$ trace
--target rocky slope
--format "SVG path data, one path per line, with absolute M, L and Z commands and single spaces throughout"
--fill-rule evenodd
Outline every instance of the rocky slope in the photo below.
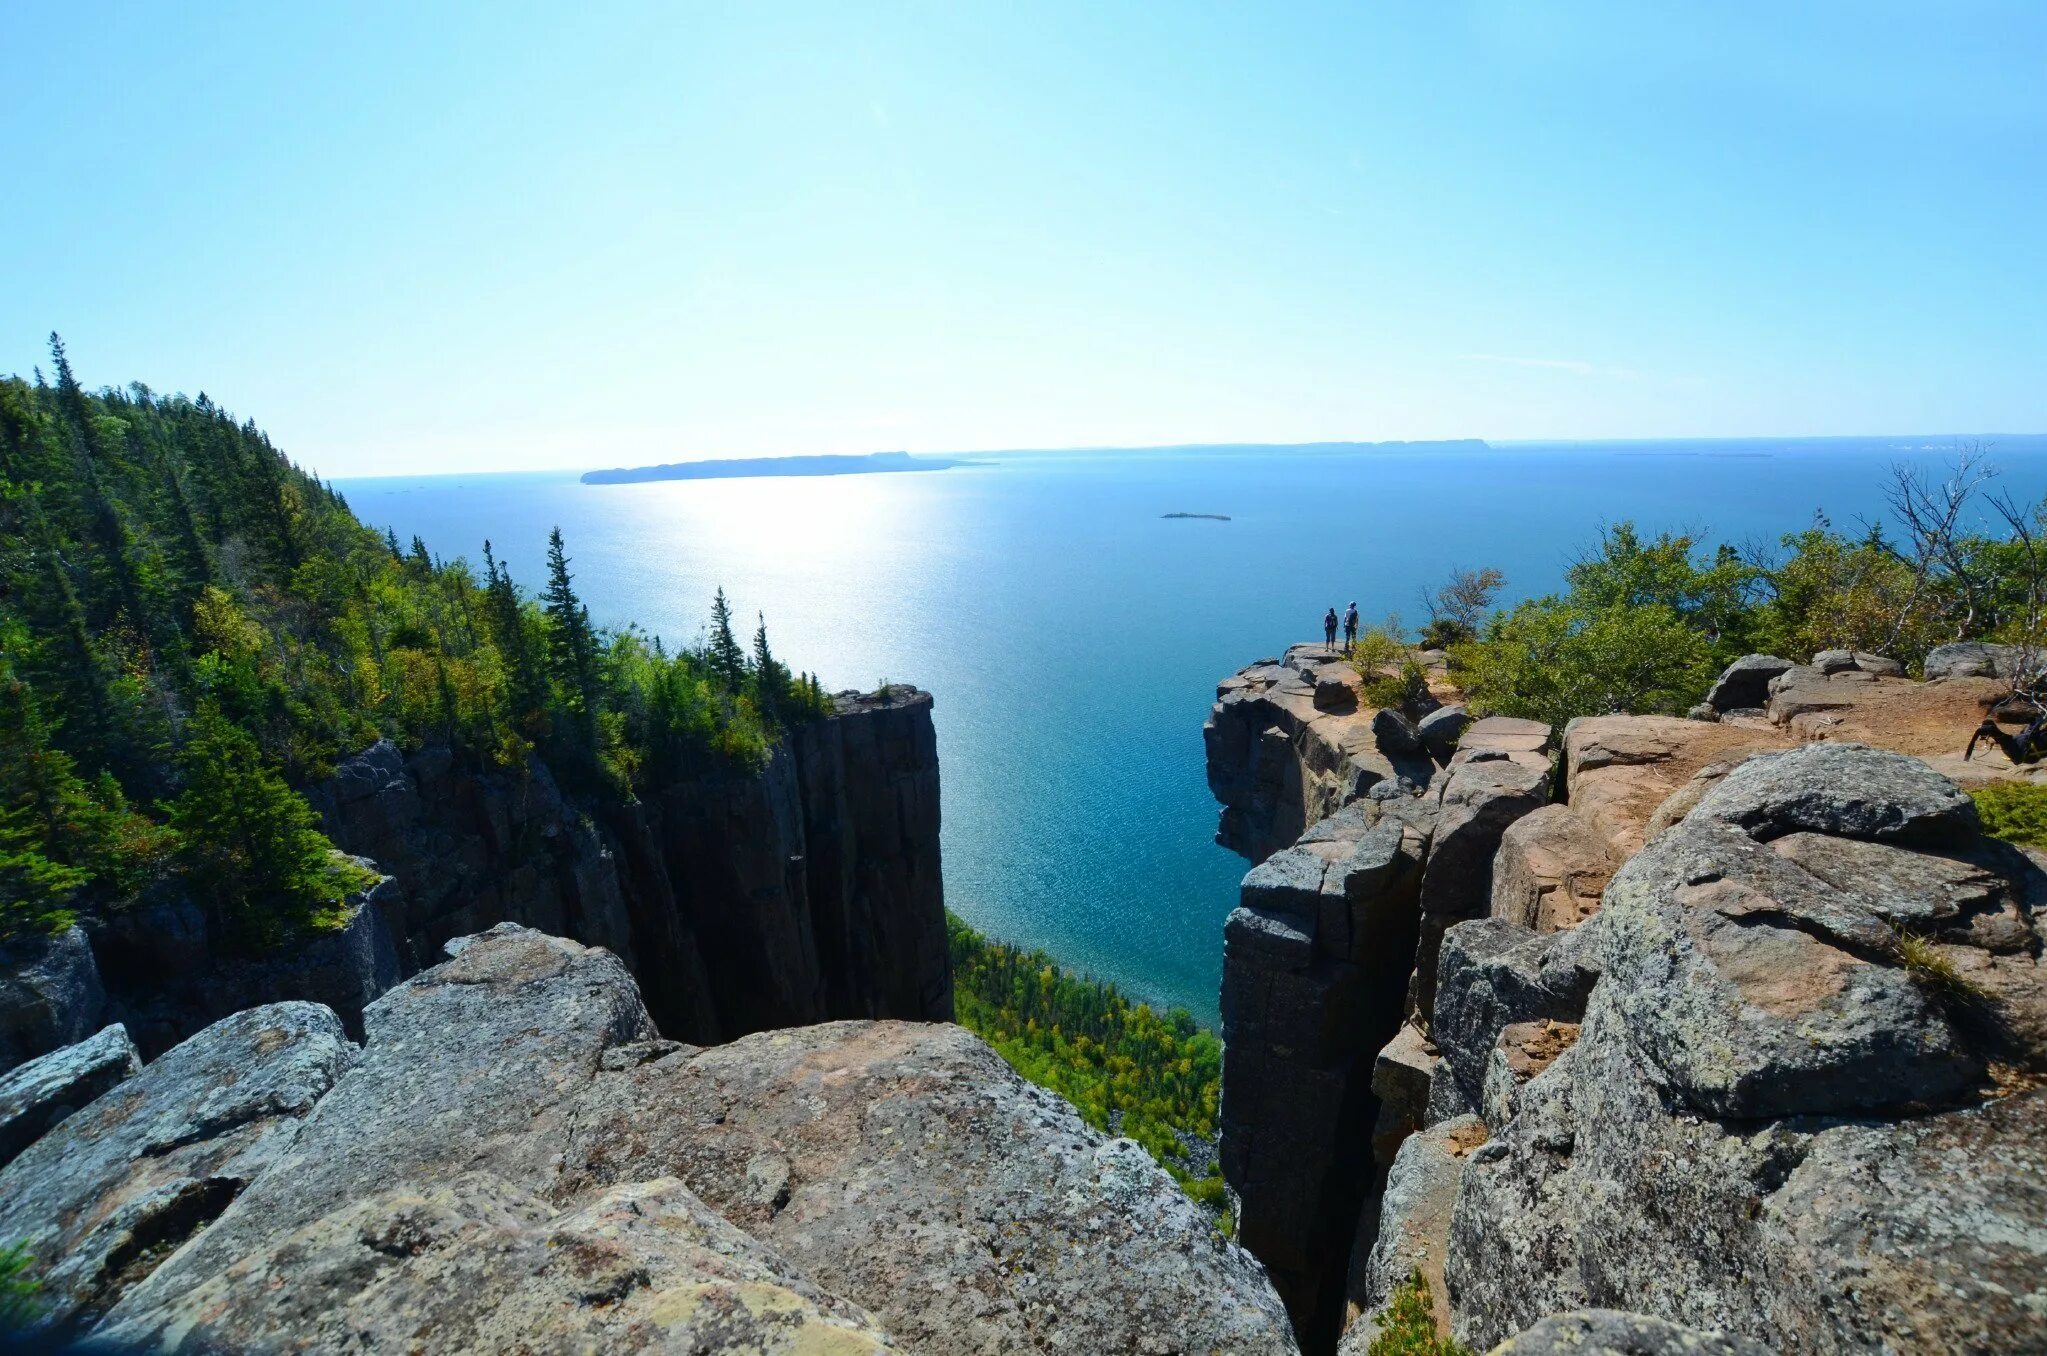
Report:
M 1242 1206 L 1244 1242 L 1268 1261 L 1308 1350 L 1326 1350 L 1354 1313 L 1344 1350 L 1363 1352 L 1394 1286 L 1418 1268 L 1433 1283 L 1441 1326 L 1483 1349 L 1564 1310 L 1636 1311 L 1523 1334 L 1508 1349 L 1695 1350 L 1716 1330 L 1781 1351 L 2026 1351 L 2047 1346 L 2047 1168 L 2036 1131 L 2047 1110 L 2047 976 L 2040 975 L 2042 871 L 2027 855 L 1981 838 L 1953 779 L 2027 775 L 1993 753 L 1963 764 L 1959 752 L 2000 689 L 1974 654 L 1930 666 L 1938 681 L 1914 683 L 1874 656 L 1822 654 L 1805 666 L 1757 656 L 1733 667 L 1695 720 L 1616 716 L 1573 723 L 1550 765 L 1546 731 L 1473 725 L 1455 753 L 1391 772 L 1409 744 L 1360 748 L 1358 731 L 1389 732 L 1375 714 L 1328 702 L 1310 719 L 1298 646 L 1294 670 L 1263 664 L 1223 684 L 1207 735 L 1211 782 L 1225 801 L 1222 837 L 1257 859 L 1226 932 L 1223 1165 Z
M 1227 1241 L 1139 1148 L 1091 1131 L 1064 1102 L 1023 1082 L 979 1040 L 951 1025 L 857 1020 L 761 1034 L 709 1049 L 661 1039 L 626 967 L 612 954 L 507 924 L 449 944 L 453 956 L 368 1004 L 359 1048 L 330 1009 L 301 1001 L 257 1007 L 206 1027 L 37 1138 L 0 1173 L 0 1236 L 24 1241 L 45 1272 L 46 1326 L 133 1350 L 276 1350 L 828 1352 L 1292 1352 L 1287 1320 L 1257 1261 Z
M 207 931 L 205 912 L 190 900 L 155 900 L 46 943 L 25 943 L 0 955 L 0 1070 L 120 1020 L 146 1055 L 162 1051 L 208 1022 L 258 1003 L 304 998 L 332 1007 L 358 1036 L 364 1005 L 438 956 L 445 941 L 508 920 L 609 948 L 639 976 L 662 1030 L 699 1042 L 834 1018 L 950 1019 L 951 1005 L 940 860 L 938 771 L 929 695 L 897 687 L 887 697 L 842 695 L 836 715 L 790 731 L 761 774 L 714 773 L 596 817 L 562 795 L 544 763 L 515 772 L 465 766 L 443 747 L 406 754 L 383 742 L 346 761 L 309 795 L 335 843 L 387 877 L 351 902 L 348 926 L 277 956 L 235 961 Z

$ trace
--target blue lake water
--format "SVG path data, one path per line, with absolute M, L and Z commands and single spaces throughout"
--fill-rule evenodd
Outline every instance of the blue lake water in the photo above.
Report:
M 563 528 L 579 588 L 599 623 L 634 621 L 676 642 L 698 637 L 720 584 L 749 629 L 762 610 L 778 655 L 836 688 L 909 680 L 935 693 L 941 766 L 948 904 L 990 935 L 1044 947 L 1065 963 L 1214 1021 L 1222 928 L 1245 863 L 1212 843 L 1216 809 L 1205 788 L 1200 728 L 1221 676 L 1317 632 L 1324 609 L 1355 599 L 1365 617 L 1422 616 L 1417 594 L 1456 566 L 1496 565 L 1508 575 L 1508 601 L 1556 589 L 1572 555 L 1609 522 L 1698 531 L 1720 541 L 1772 540 L 1826 510 L 1844 528 L 1881 514 L 1884 471 L 1895 461 L 1942 462 L 1956 438 L 1897 438 L 1497 445 L 1490 451 L 1245 447 L 976 455 L 977 466 L 927 473 L 582 486 L 574 473 L 360 479 L 338 482 L 361 518 L 477 562 L 486 537 L 529 589 L 541 579 L 548 528 Z M 1990 454 L 2008 490 L 2035 500 L 2047 489 L 2047 436 L 1997 436 Z M 1230 522 L 1162 519 L 1169 512 L 1229 514 Z

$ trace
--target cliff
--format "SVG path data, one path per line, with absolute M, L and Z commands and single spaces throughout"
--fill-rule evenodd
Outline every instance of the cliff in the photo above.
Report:
M 841 695 L 834 714 L 785 734 L 758 775 L 720 771 L 597 814 L 565 797 L 542 761 L 515 771 L 471 766 L 437 745 L 408 755 L 384 741 L 347 760 L 309 794 L 331 839 L 385 878 L 350 902 L 346 926 L 262 958 L 236 958 L 208 932 L 206 911 L 187 898 L 154 899 L 52 940 L 17 946 L 0 969 L 0 1068 L 81 1038 L 109 1021 L 123 1022 L 145 1055 L 162 1051 L 211 1021 L 257 1003 L 301 998 L 326 1004 L 358 1035 L 363 1007 L 403 977 L 433 962 L 447 940 L 509 921 L 608 948 L 640 978 L 661 1029 L 698 1043 L 835 1018 L 949 1019 L 952 1013 L 940 860 L 938 769 L 929 695 L 899 688 L 884 696 Z
M 1992 754 L 1958 755 L 2000 690 L 1970 655 L 1919 684 L 1877 657 L 1827 653 L 1802 666 L 1757 656 L 1733 666 L 1696 719 L 1620 716 L 1575 721 L 1556 746 L 1545 728 L 1481 720 L 1419 767 L 1414 729 L 1330 690 L 1346 681 L 1316 646 L 1225 680 L 1205 734 L 1227 842 L 1254 858 L 1225 936 L 1223 1167 L 1240 1204 L 1243 1242 L 1268 1263 L 1307 1350 L 1365 1351 L 1394 1289 L 1418 1269 L 1432 1286 L 1440 1329 L 1482 1349 L 1568 1310 L 1629 1311 L 1516 1338 L 1516 1352 L 1597 1340 L 1627 1351 L 2024 1351 L 2047 1345 L 2047 1203 L 2037 1129 L 2047 1118 L 2047 976 L 2040 972 L 2047 879 L 2032 856 L 1983 837 L 1957 782 L 2033 775 Z
M 610 953 L 505 924 L 447 944 L 450 959 L 396 986 L 365 1008 L 360 1046 L 331 1009 L 304 1001 L 264 1005 L 212 1024 L 136 1072 L 131 1061 L 104 1076 L 110 1085 L 0 1169 L 0 1237 L 21 1241 L 44 1270 L 45 1332 L 149 1350 L 658 1351 L 796 1353 L 1041 1351 L 1283 1353 L 1294 1350 L 1283 1311 L 1255 1260 L 1226 1240 L 1138 1147 L 1091 1131 L 1064 1102 L 1022 1081 L 978 1039 L 951 1024 L 858 1020 L 759 1034 L 709 1049 L 662 1038 L 626 967 Z

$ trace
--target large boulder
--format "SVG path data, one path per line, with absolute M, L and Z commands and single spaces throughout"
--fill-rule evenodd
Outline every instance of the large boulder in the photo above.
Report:
M 141 1068 L 139 1057 L 123 1026 L 114 1023 L 84 1041 L 33 1059 L 0 1076 L 0 1167 L 13 1160 L 24 1149 L 65 1118 Z
M 1845 837 L 1919 844 L 1951 843 L 1969 839 L 1978 824 L 1974 804 L 1959 787 L 1918 760 L 1856 744 L 1814 743 L 1791 750 L 1748 758 L 1708 791 L 1691 814 L 1691 821 L 1721 820 L 1762 839 L 1802 829 Z
M 1767 704 L 1770 681 L 1792 667 L 1792 662 L 1772 655 L 1750 654 L 1737 659 L 1727 667 L 1709 690 L 1704 702 L 1716 712 L 1763 708 Z
M 24 936 L 0 945 L 0 1072 L 37 1056 L 82 1040 L 99 1028 L 105 1010 L 106 998 L 94 954 L 83 929 L 74 925 L 52 935 Z
M 770 1033 L 705 1050 L 657 1038 L 630 975 L 611 953 L 506 925 L 450 945 L 455 955 L 370 1004 L 360 1060 L 308 1117 L 294 1143 L 211 1225 L 127 1294 L 102 1331 L 112 1340 L 180 1350 L 413 1346 L 426 1349 L 870 1351 L 899 1340 L 930 1353 L 1034 1347 L 1132 1351 L 1189 1332 L 1207 1349 L 1290 1351 L 1285 1315 L 1263 1275 L 1135 1145 L 1099 1136 L 1060 1100 L 1028 1086 L 976 1038 L 950 1025 L 858 1022 Z
M 335 1013 L 317 1005 L 293 1002 L 252 1009 L 208 1026 L 32 1143 L 0 1173 L 0 1237 L 25 1244 L 36 1266 L 45 1322 L 59 1330 L 81 1324 L 107 1309 L 178 1246 L 207 1227 L 287 1153 L 305 1118 L 349 1066 L 355 1053 Z
M 1567 805 L 1543 805 L 1507 827 L 1502 837 L 1493 868 L 1490 915 L 1543 933 L 1575 926 L 1597 911 L 1601 896 L 1618 863 L 1610 843 L 1596 828 Z
M 1616 864 L 1636 852 L 1655 831 L 1652 824 L 1659 807 L 1709 767 L 1729 767 L 1756 752 L 1788 748 L 1790 741 L 1775 730 L 1737 723 L 1706 723 L 1666 716 L 1612 715 L 1575 719 L 1565 731 L 1562 763 L 1566 796 L 1571 811 L 1605 837 Z
M 685 1180 L 707 1203 L 829 1290 L 862 1303 L 898 1341 L 917 1351 L 1075 1350 L 1284 1352 L 1291 1349 L 1285 1316 L 1256 1262 L 1213 1232 L 1206 1218 L 1136 1144 L 1093 1133 L 1065 1101 L 1023 1081 L 979 1039 L 952 1025 L 882 1023 L 836 1024 L 758 1035 L 704 1051 L 684 1048 L 601 1073 L 581 1103 L 556 1193 L 578 1198 L 620 1183 L 667 1175 Z
M 1503 1031 L 1513 1024 L 1547 1019 L 1575 1023 L 1584 1013 L 1588 995 L 1599 978 L 1603 960 L 1601 919 L 1565 932 L 1542 934 L 1490 917 L 1466 922 L 1448 930 L 1442 947 L 1431 1034 L 1444 1062 L 1437 1079 L 1452 1078 L 1462 1089 L 1461 1105 L 1482 1107 L 1488 1065 Z
M 1928 652 L 1923 663 L 1923 675 L 1927 681 L 1956 678 L 2009 679 L 2018 676 L 2021 670 L 2029 666 L 2037 670 L 2042 659 L 2037 653 L 2029 657 L 2020 647 L 1976 641 L 1964 641 L 1937 646 Z

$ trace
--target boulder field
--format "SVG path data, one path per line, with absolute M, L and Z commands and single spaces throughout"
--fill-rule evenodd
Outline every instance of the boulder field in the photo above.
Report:
M 1964 785 L 2031 775 L 1994 751 L 1961 759 L 1970 734 L 2005 690 L 1995 646 L 1936 652 L 1921 683 L 1882 657 L 1829 651 L 1804 664 L 1755 655 L 1732 666 L 1693 718 L 1610 716 L 1576 721 L 1560 735 L 1524 722 L 1474 721 L 1452 751 L 1367 746 L 1375 713 L 1304 691 L 1337 678 L 1319 645 L 1226 680 L 1205 735 L 1224 819 L 1218 836 L 1256 861 L 1225 931 L 1222 1157 L 1248 1247 L 1267 1262 L 1306 1351 L 1366 1352 L 1396 1287 L 1418 1271 L 1430 1283 L 1440 1331 L 1483 1351 L 2031 1352 L 2047 1349 L 2047 984 L 2041 969 L 2047 877 L 2034 855 L 1982 836 Z

